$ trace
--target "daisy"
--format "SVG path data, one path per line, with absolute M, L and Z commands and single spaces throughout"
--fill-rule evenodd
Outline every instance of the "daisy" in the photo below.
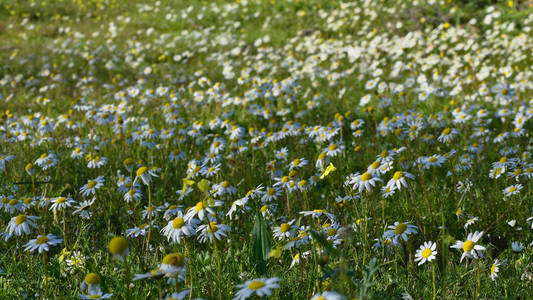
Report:
M 38 249 L 38 252 L 41 253 L 44 251 L 48 252 L 50 246 L 54 246 L 59 244 L 63 242 L 63 240 L 58 238 L 52 234 L 47 234 L 49 235 L 40 235 L 35 239 L 30 240 L 27 244 L 24 245 L 25 249 L 23 250 L 27 251 L 32 252 Z
M 174 277 L 178 276 L 178 280 L 183 279 L 183 274 L 186 270 L 186 260 L 183 254 L 179 253 L 170 253 L 165 256 L 162 261 L 159 268 L 161 270 L 165 273 L 167 277 Z
M 90 195 L 94 195 L 96 192 L 96 190 L 103 186 L 105 181 L 103 176 L 99 176 L 95 179 L 87 181 L 89 182 L 81 188 L 80 191 L 83 196 L 87 197 Z
M 341 153 L 344 149 L 345 148 L 344 145 L 341 144 L 339 145 L 335 143 L 331 143 L 328 147 L 323 149 L 323 152 L 329 157 L 334 157 Z
M 316 210 L 308 211 L 302 211 L 299 213 L 305 216 L 310 216 L 313 218 L 319 218 L 322 216 L 326 216 L 329 220 L 333 221 L 332 222 L 336 220 L 335 215 L 332 214 L 322 209 L 314 209 Z
M 291 221 L 287 223 L 283 223 L 278 227 L 274 227 L 273 232 L 273 236 L 279 240 L 281 240 L 285 238 L 289 238 L 294 236 L 295 232 L 298 228 L 299 227 L 291 225 L 297 220 L 291 220 Z
M 451 246 L 451 248 L 462 249 L 463 253 L 461 257 L 461 262 L 466 257 L 477 259 L 480 257 L 483 257 L 482 252 L 487 249 L 481 245 L 477 245 L 477 243 L 483 234 L 484 233 L 477 231 L 473 233 L 469 233 L 465 242 L 461 241 L 457 241 L 456 244 Z
M 407 189 L 407 185 L 406 178 L 413 179 L 414 179 L 414 175 L 411 174 L 407 172 L 398 171 L 394 173 L 393 178 L 391 178 L 388 182 L 386 186 L 391 188 L 391 190 L 395 190 L 396 189 L 400 190 L 403 185 Z
M 503 192 L 506 198 L 507 197 L 520 193 L 520 190 L 524 187 L 520 184 L 516 184 L 505 188 L 503 191 Z
M 249 197 L 246 197 L 233 201 L 231 207 L 228 211 L 226 215 L 230 217 L 229 218 L 231 221 L 233 219 L 233 215 L 238 211 L 242 213 L 243 212 L 250 210 L 251 209 L 247 206 L 246 205 L 248 201 Z M 237 217 L 238 219 L 238 214 Z
M 117 236 L 112 239 L 109 243 L 109 250 L 113 257 L 114 258 L 121 260 L 125 259 L 124 258 L 129 252 L 128 240 L 123 237 Z
M 346 299 L 346 297 L 340 294 L 333 291 L 324 291 L 326 292 L 316 294 L 310 299 L 313 300 L 342 300 Z
M 138 200 L 142 198 L 142 193 L 137 189 L 133 186 L 125 193 L 123 198 L 125 202 L 130 203 L 130 202 Z
M 375 177 L 371 174 L 367 172 L 365 172 L 362 174 L 357 173 L 355 174 L 350 176 L 349 184 L 353 185 L 353 189 L 358 191 L 360 193 L 364 190 L 370 192 L 373 186 L 374 187 L 375 186 L 377 181 L 383 182 L 382 181 L 379 177 Z
M 75 205 L 74 207 L 75 209 L 73 212 L 73 214 L 77 214 L 78 215 L 82 218 L 84 219 L 88 219 L 92 216 L 92 212 L 88 211 L 88 208 L 95 202 L 96 198 L 94 196 L 91 200 L 87 200 Z
M 107 158 L 103 157 L 96 156 L 96 157 L 89 161 L 88 165 L 88 168 L 100 168 L 106 164 L 107 162 Z
M 169 206 L 168 207 L 166 211 L 165 211 L 163 216 L 166 221 L 167 219 L 167 221 L 173 218 L 179 214 L 179 213 L 183 213 L 183 206 L 181 205 L 177 205 L 173 204 Z
M 188 221 L 185 221 L 181 212 L 178 212 L 177 216 L 166 225 L 161 231 L 162 234 L 167 237 L 167 240 L 178 244 L 181 242 L 181 238 L 184 236 L 190 237 L 196 234 L 196 229 L 200 221 L 194 218 L 188 219 Z
M 114 295 L 109 293 L 107 294 L 103 294 L 100 288 L 100 286 L 101 280 L 99 275 L 95 273 L 90 273 L 85 276 L 85 277 L 83 282 L 81 286 L 81 290 L 83 291 L 87 290 L 87 295 L 80 295 L 82 299 L 106 299 L 110 298 Z
M 264 202 L 270 202 L 274 201 L 280 196 L 282 191 L 278 188 L 274 187 L 268 187 L 270 188 L 266 188 L 266 191 L 262 196 L 261 200 Z
M 452 141 L 455 135 L 456 135 L 460 132 L 458 130 L 454 128 L 450 129 L 451 128 L 445 128 L 442 132 L 440 136 L 436 139 L 439 139 L 437 140 L 443 143 L 448 143 Z
M 407 241 L 408 237 L 408 235 L 413 234 L 417 234 L 416 226 L 409 224 L 409 222 L 402 223 L 398 222 L 396 222 L 392 225 L 388 226 L 389 230 L 384 233 L 384 238 L 388 238 L 393 240 L 394 244 L 397 244 L 400 237 L 405 241 Z
M 499 267 L 502 263 L 502 262 L 497 259 L 496 259 L 492 265 L 491 264 L 490 272 L 490 276 L 493 281 L 498 277 Z
M 227 233 L 231 231 L 230 227 L 224 224 L 219 224 L 214 221 L 212 221 L 207 224 L 201 225 L 197 228 L 197 233 L 199 233 L 198 240 L 203 243 L 204 243 L 209 239 L 210 242 L 213 242 L 213 237 L 219 241 L 222 237 L 227 237 Z
M 134 183 L 136 183 L 139 179 L 140 178 L 145 185 L 149 185 L 152 179 L 152 177 L 158 177 L 156 173 L 155 174 L 155 169 L 150 169 L 147 167 L 143 167 L 145 166 L 141 167 L 137 170 L 135 180 L 134 178 Z
M 297 158 L 290 163 L 289 168 L 291 170 L 295 169 L 296 168 L 300 168 L 308 164 L 308 161 L 306 159 L 302 158 Z
M 478 221 L 479 218 L 477 217 L 471 217 L 473 218 L 468 219 L 465 224 L 464 227 L 466 229 L 471 225 L 475 223 L 477 221 Z
M 514 243 L 513 241 L 511 247 L 514 252 L 517 253 L 521 252 L 524 248 L 524 245 L 522 243 L 515 241 Z
M 180 293 L 176 292 L 175 292 L 165 298 L 165 300 L 181 300 L 185 299 L 188 294 L 189 294 L 190 290 L 188 289 L 178 292 Z
M 272 289 L 276 289 L 280 287 L 278 283 L 280 278 L 275 277 L 273 278 L 261 278 L 252 280 L 248 280 L 244 283 L 236 286 L 239 290 L 235 294 L 234 300 L 242 300 L 246 299 L 255 294 L 259 297 L 268 296 L 272 295 Z
M 73 159 L 77 159 L 82 158 L 85 154 L 85 152 L 80 147 L 76 147 L 71 153 L 70 157 Z
M 52 206 L 51 204 L 50 210 L 60 211 L 67 207 L 69 207 L 76 203 L 76 201 L 69 197 L 70 198 L 60 197 L 56 197 L 51 200 Z
M 317 161 L 316 159 L 315 167 L 321 171 L 323 171 L 325 167 L 325 166 L 329 164 L 329 157 L 324 153 L 320 153 L 318 156 Z
M 431 261 L 435 258 L 437 253 L 436 248 L 436 244 L 430 241 L 428 242 L 424 242 L 416 252 L 415 259 L 415 261 L 419 261 L 418 265 L 421 265 L 427 261 Z
M 15 217 L 12 217 L 6 229 L 6 232 L 10 235 L 14 234 L 18 236 L 22 235 L 23 234 L 29 235 L 31 232 L 30 228 L 33 227 L 33 228 L 37 228 L 37 227 L 34 222 L 35 221 L 39 219 L 40 219 L 40 217 L 34 216 L 29 216 L 22 214 Z
M 148 230 L 148 224 L 142 224 L 133 228 L 129 229 L 126 230 L 126 236 L 129 237 L 134 237 L 144 236 L 147 234 Z
M 208 203 L 204 203 L 203 201 L 199 201 L 194 207 L 189 208 L 184 218 L 186 222 L 196 216 L 198 216 L 199 219 L 203 221 L 208 215 L 214 215 L 214 212 L 215 213 L 213 209 Z M 221 206 L 224 202 L 215 200 L 214 203 L 213 207 Z

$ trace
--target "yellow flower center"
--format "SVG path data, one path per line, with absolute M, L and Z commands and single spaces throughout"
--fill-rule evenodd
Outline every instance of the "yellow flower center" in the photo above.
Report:
M 38 237 L 37 236 L 36 243 L 36 244 L 41 245 L 49 241 L 48 237 L 46 235 L 42 235 Z
M 336 144 L 332 144 L 329 146 L 329 150 L 332 151 L 336 150 L 337 149 L 337 145 Z
M 442 133 L 443 136 L 445 136 L 449 134 L 450 134 L 451 130 L 450 128 L 445 128 Z
M 265 211 L 267 211 L 268 207 L 268 205 L 263 205 L 260 210 L 263 214 Z
M 89 181 L 87 185 L 89 189 L 91 189 L 95 187 L 97 183 L 95 180 L 90 180 L 92 181 Z
M 366 172 L 362 174 L 361 177 L 361 181 L 367 181 L 371 179 L 372 179 L 372 175 L 370 173 Z
M 398 171 L 394 173 L 393 178 L 396 181 L 402 178 L 403 176 L 403 172 L 399 171 Z
M 140 176 L 143 175 L 147 170 L 148 172 L 148 168 L 146 167 L 141 167 L 137 170 L 136 175 L 138 176 Z
M 94 273 L 90 273 L 86 275 L 84 280 L 85 282 L 85 283 L 93 285 L 94 284 L 99 284 L 100 282 L 100 276 L 98 274 Z
M 496 264 L 492 264 L 490 272 L 491 275 L 494 275 L 496 271 Z
M 403 233 L 407 229 L 407 225 L 403 223 L 399 223 L 396 227 L 395 226 L 394 233 L 398 235 Z
M 265 286 L 265 283 L 261 281 L 257 280 L 258 281 L 253 281 L 247 285 L 249 289 L 254 291 L 259 289 Z
M 508 161 L 507 157 L 503 156 L 503 158 L 502 156 L 499 162 L 502 164 L 506 163 Z
M 184 219 L 180 217 L 178 217 L 174 219 L 172 223 L 172 227 L 175 229 L 179 229 L 179 228 L 183 227 L 183 226 L 185 223 Z
M 337 230 L 334 228 L 332 228 L 327 231 L 328 236 L 333 236 L 337 234 Z
M 177 267 L 182 267 L 184 266 L 185 258 L 181 253 L 173 253 L 166 255 L 163 259 L 163 264 L 176 266 Z
M 228 188 L 230 185 L 231 184 L 227 181 L 223 181 L 221 184 L 222 187 L 224 188 Z
M 16 199 L 11 199 L 13 200 L 9 201 L 9 205 L 12 206 L 16 205 L 18 202 L 18 200 Z
M 432 157 L 429 158 L 429 162 L 431 162 L 432 163 L 437 161 L 437 158 L 432 156 Z
M 289 231 L 291 227 L 288 223 L 282 223 L 280 227 L 280 232 L 284 233 Z
M 66 202 L 66 198 L 64 197 L 59 197 L 56 201 L 57 204 L 60 204 Z
M 15 224 L 18 225 L 19 225 L 25 222 L 27 218 L 27 216 L 25 215 L 18 215 L 15 219 Z
M 469 252 L 470 251 L 474 248 L 475 244 L 473 241 L 468 240 L 464 242 L 463 247 L 462 247 L 465 252 Z
M 289 181 L 289 177 L 288 176 L 284 176 L 283 178 L 282 176 L 281 182 L 285 183 Z
M 198 212 L 204 209 L 203 205 L 203 201 L 202 203 L 201 201 L 197 203 L 195 207 L 196 212 Z
M 421 255 L 422 255 L 423 258 L 427 258 L 432 254 L 432 250 L 428 248 L 427 248 L 423 250 Z
M 514 186 L 513 186 L 509 188 L 509 193 L 512 193 L 516 191 L 518 189 Z
M 326 154 L 324 153 L 320 153 L 318 157 L 319 160 L 322 160 L 326 158 Z
M 373 169 L 377 169 L 380 165 L 380 162 L 378 161 L 376 161 L 372 163 L 372 167 Z
M 213 233 L 218 231 L 217 223 L 215 222 L 210 222 L 208 226 L 207 232 L 208 231 L 209 233 Z
M 109 250 L 112 255 L 119 255 L 123 253 L 127 250 L 128 246 L 128 241 L 123 237 L 115 237 L 110 241 L 109 246 Z

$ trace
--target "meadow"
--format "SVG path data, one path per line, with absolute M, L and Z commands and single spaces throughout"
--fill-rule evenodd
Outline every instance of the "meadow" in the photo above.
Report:
M 234 1 L 146 0 L 4 0 L 0 2 L 0 262 L 0 299 L 361 299 L 533 299 L 532 121 L 533 111 L 533 1 L 468 1 L 446 0 L 412 1 L 240 0 Z

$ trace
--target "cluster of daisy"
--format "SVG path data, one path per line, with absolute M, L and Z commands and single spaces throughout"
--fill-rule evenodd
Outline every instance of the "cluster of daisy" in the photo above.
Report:
M 533 114 L 532 15 L 519 14 L 519 22 L 502 17 L 502 11 L 518 9 L 517 5 L 489 6 L 465 24 L 451 22 L 464 18 L 449 1 L 380 1 L 332 2 L 307 11 L 299 1 L 285 1 L 297 23 L 312 24 L 308 29 L 288 30 L 286 39 L 265 32 L 285 27 L 285 12 L 275 5 L 267 10 L 260 1 L 241 0 L 234 3 L 211 2 L 175 7 L 163 1 L 132 6 L 133 13 L 109 18 L 118 1 L 93 1 L 102 27 L 77 28 L 74 23 L 89 17 L 61 18 L 70 27 L 61 27 L 37 55 L 10 49 L 0 56 L 0 139 L 0 231 L 3 247 L 16 249 L 17 260 L 30 261 L 38 252 L 46 266 L 57 260 L 63 279 L 75 273 L 83 284 L 70 287 L 84 299 L 151 295 L 154 281 L 167 300 L 199 297 L 243 299 L 268 296 L 281 298 L 344 299 L 353 297 L 354 283 L 334 284 L 338 276 L 347 276 L 345 263 L 366 265 L 369 255 L 422 272 L 431 264 L 434 299 L 437 267 L 451 263 L 468 269 L 474 259 L 478 270 L 488 255 L 491 263 L 484 274 L 495 281 L 507 258 L 530 250 L 533 221 L 530 188 L 533 172 L 530 135 Z M 22 27 L 20 43 L 43 28 L 27 16 L 22 22 L 13 17 L 6 21 L 10 29 Z M 444 19 L 416 18 L 408 21 L 396 16 L 437 8 Z M 288 284 L 308 273 L 307 291 L 292 291 Z M 264 24 L 260 37 L 244 35 L 251 23 Z M 6 11 L 44 9 L 42 2 L 6 8 Z M 137 23 L 155 19 L 165 20 L 165 25 L 139 29 Z M 115 276 L 126 283 L 123 289 L 100 284 Z M 109 257 L 114 268 L 99 267 Z M 82 12 L 90 4 L 71 4 Z M 235 277 L 237 269 L 254 275 Z M 527 274 L 522 262 L 513 268 Z M 244 255 L 251 264 L 239 262 Z

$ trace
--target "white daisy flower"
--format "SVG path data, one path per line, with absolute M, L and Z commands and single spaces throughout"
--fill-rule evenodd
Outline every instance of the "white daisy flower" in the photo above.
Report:
M 389 238 L 393 240 L 394 244 L 398 244 L 399 238 L 401 238 L 405 241 L 407 241 L 408 237 L 408 235 L 413 234 L 417 234 L 416 226 L 409 224 L 409 222 L 402 223 L 398 222 L 396 222 L 392 225 L 388 226 L 389 230 L 384 233 L 384 238 Z
M 160 231 L 168 240 L 178 244 L 181 242 L 181 238 L 184 236 L 190 237 L 191 236 L 196 235 L 196 229 L 200 221 L 194 218 L 188 219 L 186 222 L 181 212 L 178 212 L 177 216 L 173 220 L 169 221 L 167 225 Z
M 269 296 L 272 294 L 272 289 L 276 289 L 280 287 L 278 283 L 280 278 L 275 277 L 273 278 L 261 278 L 252 280 L 248 280 L 244 283 L 236 286 L 239 290 L 235 294 L 234 300 L 243 300 L 248 298 L 253 295 L 257 295 L 258 297 Z
M 461 262 L 466 257 L 476 259 L 483 257 L 482 252 L 487 249 L 481 245 L 477 245 L 477 243 L 484 233 L 476 231 L 476 232 L 468 234 L 466 241 L 457 241 L 456 244 L 452 245 L 451 248 L 462 249 L 463 253 L 461 257 Z
M 52 234 L 47 234 L 49 235 L 40 235 L 35 239 L 30 240 L 27 244 L 24 245 L 25 249 L 23 250 L 27 251 L 32 252 L 36 250 L 40 253 L 44 251 L 48 252 L 50 246 L 54 246 L 59 244 L 63 242 L 63 240 L 58 238 Z
M 103 186 L 105 181 L 103 176 L 98 176 L 96 179 L 90 180 L 80 189 L 81 194 L 86 197 L 90 195 L 94 195 L 96 192 L 96 190 Z
M 435 258 L 437 253 L 436 248 L 436 243 L 430 241 L 428 242 L 424 242 L 416 252 L 415 257 L 415 261 L 420 263 L 417 265 L 421 265 L 427 261 L 431 261 Z

